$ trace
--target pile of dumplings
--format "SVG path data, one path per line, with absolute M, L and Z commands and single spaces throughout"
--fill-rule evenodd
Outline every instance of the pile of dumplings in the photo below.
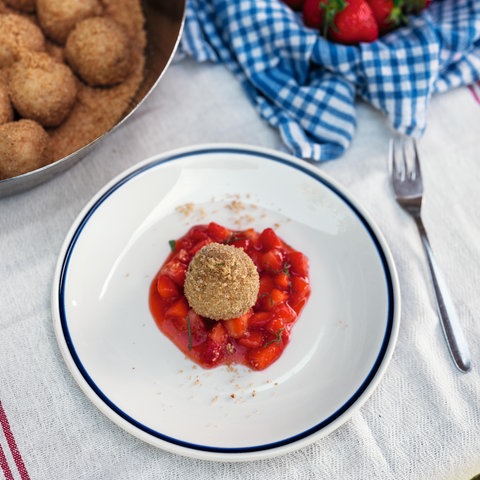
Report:
M 2 0 L 7 7 L 4 14 L 0 12 L 0 179 L 10 178 L 41 167 L 50 162 L 48 147 L 49 129 L 57 127 L 68 118 L 76 102 L 80 82 L 92 87 L 107 88 L 123 82 L 131 72 L 131 52 L 129 36 L 123 27 L 103 12 L 103 7 L 99 0 Z M 58 49 L 48 47 L 58 45 Z

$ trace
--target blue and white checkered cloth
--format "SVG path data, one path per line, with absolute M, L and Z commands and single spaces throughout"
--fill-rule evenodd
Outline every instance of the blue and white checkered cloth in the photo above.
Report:
M 426 127 L 427 108 L 432 94 L 480 80 L 480 0 L 436 0 L 419 16 L 412 16 L 408 25 L 386 35 L 373 43 L 349 46 L 332 43 L 319 36 L 317 32 L 304 26 L 300 14 L 294 12 L 279 0 L 187 0 L 185 27 L 180 50 L 200 61 L 222 62 L 231 70 L 241 83 L 261 116 L 279 131 L 286 145 L 296 157 L 319 161 L 340 157 L 349 146 L 356 128 L 355 101 L 357 95 L 384 113 L 394 129 L 401 133 L 418 137 L 422 135 Z

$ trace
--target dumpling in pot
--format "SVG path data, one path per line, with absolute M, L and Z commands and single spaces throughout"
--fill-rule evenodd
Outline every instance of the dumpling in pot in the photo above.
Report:
M 98 0 L 37 0 L 37 15 L 41 26 L 48 37 L 57 42 L 63 45 L 69 34 L 78 22 L 86 18 L 102 14 L 102 7 Z
M 0 179 L 4 179 L 20 175 L 39 168 L 48 163 L 47 154 L 48 141 L 49 137 L 45 130 L 37 123 L 31 120 L 20 119 L 22 120 L 6 123 L 0 126 Z
M 18 14 L 0 14 L 0 69 L 10 66 L 20 58 L 23 51 L 45 51 L 45 38 L 40 28 L 27 18 Z
M 92 86 L 110 86 L 120 83 L 127 77 L 131 70 L 131 53 L 128 36 L 121 26 L 111 19 L 106 17 L 93 17 L 79 22 L 68 38 L 65 47 L 65 57 L 72 68 L 84 81 Z
M 58 126 L 68 115 L 72 109 L 76 99 L 77 91 L 77 80 L 68 66 L 55 60 L 45 53 L 32 53 L 25 56 L 11 67 L 9 79 L 10 96 L 13 105 L 22 117 L 34 120 L 46 127 Z

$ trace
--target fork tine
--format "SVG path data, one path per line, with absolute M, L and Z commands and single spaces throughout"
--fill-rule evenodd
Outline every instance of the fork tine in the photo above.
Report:
M 412 138 L 413 149 L 414 157 L 414 165 L 415 177 L 413 178 L 421 178 L 421 171 L 417 146 L 416 142 L 414 138 Z
M 401 182 L 405 179 L 408 171 L 408 165 L 406 152 L 405 145 L 406 141 L 404 137 L 400 139 L 394 137 L 390 139 L 390 152 L 392 167 L 392 179 L 397 180 Z
M 395 152 L 396 148 L 396 143 L 394 138 L 391 138 L 389 144 L 389 158 L 392 170 L 392 177 L 397 179 L 400 175 L 400 171 L 398 168 L 398 164 L 396 160 L 396 156 Z
M 409 139 L 409 137 L 403 137 L 402 140 L 402 147 L 401 145 L 402 155 L 403 174 L 403 178 L 407 178 L 409 174 L 409 169 L 407 151 L 407 142 Z

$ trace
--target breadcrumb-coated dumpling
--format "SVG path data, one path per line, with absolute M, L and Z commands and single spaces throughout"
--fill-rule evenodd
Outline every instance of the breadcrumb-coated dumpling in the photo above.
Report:
M 7 89 L 6 85 L 0 82 L 0 125 L 9 122 L 13 120 L 13 111 Z
M 65 50 L 65 57 L 72 68 L 84 81 L 92 86 L 110 86 L 120 83 L 127 77 L 131 70 L 131 53 L 128 36 L 121 26 L 112 19 L 107 17 L 92 17 L 78 23 L 67 39 Z
M 80 21 L 89 17 L 101 14 L 103 9 L 98 0 L 37 0 L 37 14 L 41 27 L 49 38 L 63 45 L 76 24 Z
M 6 123 L 0 126 L 0 179 L 4 179 L 16 176 L 41 167 L 47 163 L 47 157 L 48 135 L 44 129 L 37 123 L 31 120 L 25 119 Z
M 215 320 L 225 320 L 238 317 L 246 313 L 256 302 L 259 289 L 259 276 L 256 266 L 242 248 L 216 243 L 212 243 L 203 247 L 195 255 L 188 266 L 184 287 L 184 292 L 190 306 L 197 314 Z
M 36 7 L 36 0 L 4 0 L 5 3 L 11 7 L 15 9 L 23 12 L 30 13 L 34 12 Z
M 69 114 L 75 102 L 77 91 L 77 80 L 68 66 L 55 60 L 47 54 L 36 52 L 24 56 L 10 68 L 9 82 L 10 96 L 13 106 L 22 117 L 34 120 L 46 127 L 58 126 Z
M 45 51 L 45 38 L 40 28 L 27 18 L 21 15 L 12 13 L 0 14 L 0 69 L 10 66 L 19 59 L 23 51 Z

